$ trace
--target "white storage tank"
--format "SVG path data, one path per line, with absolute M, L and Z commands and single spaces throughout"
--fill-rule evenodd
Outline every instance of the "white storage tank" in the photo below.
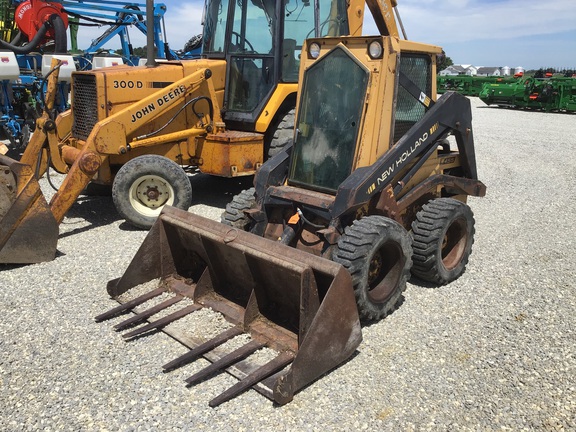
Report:
M 61 65 L 58 73 L 59 81 L 71 82 L 71 75 L 73 71 L 76 71 L 76 68 L 73 56 L 69 55 L 62 55 L 58 54 L 56 55 L 42 55 L 42 75 L 45 76 L 51 69 L 51 64 L 52 58 L 56 58 L 62 61 L 62 65 Z
M 525 69 L 523 67 L 519 66 L 517 67 L 516 67 L 514 71 L 515 75 L 517 75 L 518 73 L 518 75 L 522 74 L 523 75 L 525 71 Z
M 122 58 L 118 57 L 94 57 L 92 61 L 92 68 L 95 69 L 100 69 L 100 68 L 116 66 L 124 64 Z
M 19 67 L 15 53 L 8 51 L 0 51 L 0 80 L 17 80 L 20 75 L 20 71 Z
M 504 76 L 510 76 L 511 70 L 512 69 L 508 66 L 505 66 L 501 68 L 501 75 Z

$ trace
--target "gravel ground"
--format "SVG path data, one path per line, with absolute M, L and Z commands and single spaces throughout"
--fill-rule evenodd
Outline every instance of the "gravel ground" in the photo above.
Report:
M 185 348 L 161 332 L 127 343 L 111 328 L 118 320 L 95 324 L 93 317 L 117 304 L 106 295 L 105 282 L 121 275 L 145 236 L 118 219 L 110 197 L 80 197 L 61 226 L 57 260 L 29 266 L 1 266 L 0 319 L 0 429 L 7 431 L 40 430 L 176 430 L 205 429 L 226 431 L 259 430 L 576 430 L 575 288 L 576 170 L 576 142 L 573 138 L 575 115 L 517 111 L 486 107 L 476 98 L 472 98 L 479 175 L 488 187 L 487 197 L 470 199 L 477 220 L 475 249 L 465 275 L 448 286 L 432 289 L 409 283 L 402 307 L 383 321 L 363 328 L 364 340 L 351 360 L 297 394 L 293 402 L 280 408 L 252 390 L 213 410 L 206 403 L 236 380 L 225 374 L 187 389 L 182 381 L 207 363 L 203 359 L 169 374 L 161 373 L 161 365 L 185 352 Z M 196 200 L 191 210 L 217 220 L 227 201 L 250 183 L 196 175 L 192 180 Z

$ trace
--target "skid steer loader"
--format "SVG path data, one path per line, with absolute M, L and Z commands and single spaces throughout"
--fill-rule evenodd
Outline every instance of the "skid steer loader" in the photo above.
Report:
M 48 165 L 67 176 L 47 206 L 40 203 L 33 211 L 0 221 L 0 231 L 7 233 L 0 241 L 0 250 L 9 243 L 20 250 L 19 255 L 4 251 L 2 263 L 30 263 L 54 258 L 56 240 L 46 243 L 51 249 L 38 254 L 38 246 L 18 237 L 18 221 L 25 220 L 39 232 L 49 212 L 59 224 L 78 196 L 89 183 L 112 186 L 112 197 L 120 215 L 133 225 L 148 230 L 165 204 L 185 209 L 191 205 L 192 189 L 186 170 L 227 177 L 253 175 L 266 159 L 279 151 L 291 139 L 301 50 L 304 38 L 361 34 L 364 15 L 365 0 L 318 0 L 299 2 L 281 0 L 254 0 L 246 1 L 208 0 L 205 7 L 202 59 L 154 63 L 152 52 L 147 67 L 118 66 L 73 74 L 71 103 L 72 109 L 55 118 L 43 119 L 36 130 L 35 143 L 22 158 L 35 175 L 20 179 L 14 161 L 0 156 L 0 168 L 14 184 L 34 183 L 45 171 Z M 28 209 L 21 201 L 26 198 L 18 193 L 5 194 L 1 199 L 5 208 Z M 375 19 L 383 35 L 397 32 L 393 15 L 388 14 Z M 377 11 L 381 6 L 377 0 L 367 0 L 370 10 Z M 30 185 L 32 189 L 39 190 L 38 185 Z M 154 16 L 149 10 L 146 17 Z
M 473 244 L 474 218 L 466 202 L 468 196 L 483 196 L 486 188 L 477 178 L 470 103 L 465 97 L 450 91 L 436 102 L 436 58 L 441 48 L 387 36 L 308 39 L 303 50 L 301 72 L 302 86 L 298 94 L 294 142 L 262 165 L 255 178 L 255 187 L 236 196 L 223 213 L 222 224 L 166 206 L 122 277 L 108 283 L 108 293 L 122 304 L 96 318 L 98 322 L 131 310 L 137 314 L 115 325 L 117 331 L 149 321 L 123 335 L 127 340 L 161 328 L 192 350 L 164 366 L 166 372 L 203 356 L 214 363 L 186 380 L 190 386 L 224 369 L 241 380 L 209 403 L 213 407 L 252 387 L 280 404 L 288 403 L 298 391 L 351 356 L 361 340 L 360 321 L 377 321 L 393 311 L 400 299 L 410 272 L 437 285 L 447 283 L 463 274 Z M 203 337 L 206 327 L 191 335 L 187 321 L 194 311 L 209 308 L 220 312 L 233 324 L 213 338 Z M 278 351 L 277 356 L 264 365 L 250 354 L 265 346 Z M 248 333 L 252 339 L 239 348 L 223 346 L 240 333 Z M 185 300 L 186 306 L 161 312 Z

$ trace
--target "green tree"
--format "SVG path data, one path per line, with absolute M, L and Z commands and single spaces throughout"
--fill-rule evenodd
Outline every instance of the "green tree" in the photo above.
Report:
M 438 57 L 437 70 L 437 71 L 441 71 L 454 64 L 451 58 L 447 56 L 445 52 L 443 51 L 442 50 L 442 55 Z

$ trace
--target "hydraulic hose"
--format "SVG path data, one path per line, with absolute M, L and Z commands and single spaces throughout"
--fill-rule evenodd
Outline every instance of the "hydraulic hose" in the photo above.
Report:
M 43 24 L 27 45 L 20 47 L 11 44 L 0 39 L 0 47 L 7 49 L 17 54 L 28 54 L 37 48 L 44 38 L 47 32 L 50 28 L 54 28 L 55 35 L 54 39 L 55 43 L 55 54 L 59 54 L 66 53 L 67 49 L 67 44 L 66 29 L 62 19 L 58 14 L 53 14 Z

